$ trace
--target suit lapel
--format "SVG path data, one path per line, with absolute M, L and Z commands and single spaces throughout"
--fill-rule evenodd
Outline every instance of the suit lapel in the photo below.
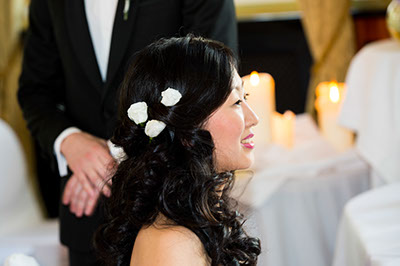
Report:
M 65 3 L 66 21 L 71 42 L 74 50 L 76 54 L 77 58 L 81 65 L 85 73 L 92 84 L 97 90 L 101 93 L 103 89 L 103 84 L 95 54 L 89 30 L 88 23 L 86 17 L 85 9 L 83 0 L 66 0 Z
M 126 54 L 129 42 L 133 34 L 133 27 L 137 11 L 138 0 L 130 0 L 130 6 L 128 11 L 128 15 L 126 21 L 124 18 L 124 14 L 125 0 L 119 0 L 115 17 L 111 42 L 109 60 L 107 73 L 107 77 L 106 88 L 108 89 L 109 85 L 111 85 L 114 78 Z

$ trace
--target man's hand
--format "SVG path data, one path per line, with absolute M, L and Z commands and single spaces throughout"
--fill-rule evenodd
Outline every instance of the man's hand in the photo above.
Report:
M 77 180 L 81 185 L 85 192 L 92 198 L 98 197 L 98 193 L 102 192 L 105 196 L 110 196 L 111 192 L 109 187 L 110 181 L 108 180 L 112 169 L 115 163 L 109 152 L 106 141 L 83 132 L 74 133 L 67 137 L 61 144 L 60 150 L 65 157 L 70 168 Z M 71 192 L 65 190 L 64 194 L 69 193 Z
M 64 190 L 63 196 L 62 200 L 63 204 L 68 205 L 69 203 L 69 210 L 73 213 L 78 217 L 82 217 L 83 213 L 84 215 L 89 216 L 93 214 L 100 193 L 96 193 L 94 197 L 89 196 L 89 194 L 84 190 L 82 185 L 79 181 L 76 175 L 72 175 L 68 181 Z

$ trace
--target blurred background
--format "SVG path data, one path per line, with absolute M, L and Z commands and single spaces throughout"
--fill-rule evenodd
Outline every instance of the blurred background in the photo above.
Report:
M 332 265 L 338 266 L 375 265 L 400 265 L 399 247 L 400 169 L 397 162 L 400 158 L 400 117 L 399 70 L 400 42 L 391 39 L 387 24 L 387 9 L 391 2 L 396 4 L 393 20 L 397 25 L 397 39 L 400 40 L 400 0 L 234 0 L 237 14 L 240 67 L 239 72 L 245 81 L 245 88 L 257 88 L 251 104 L 268 125 L 259 127 L 261 139 L 256 141 L 259 147 L 251 183 L 246 176 L 237 175 L 237 197 L 241 206 L 251 214 L 249 219 L 257 236 L 271 248 L 260 257 L 260 265 Z M 0 0 L 0 197 L 0 263 L 12 250 L 32 255 L 44 262 L 51 252 L 53 259 L 41 265 L 67 265 L 65 252 L 58 242 L 57 220 L 58 214 L 60 193 L 58 172 L 53 171 L 28 131 L 17 101 L 18 80 L 21 69 L 24 39 L 28 25 L 29 0 Z M 390 190 L 374 190 L 366 202 L 356 201 L 346 205 L 350 199 L 379 185 L 394 183 Z M 341 94 L 345 90 L 344 81 L 349 85 L 347 103 L 342 107 L 342 99 L 333 100 L 331 92 L 334 87 Z M 382 263 L 371 264 L 372 254 L 378 254 L 385 261 L 388 255 L 395 259 L 388 264 Z M 359 228 L 368 228 L 365 236 L 378 236 L 381 238 L 363 238 L 367 244 L 362 244 Z M 355 214 L 368 209 L 371 219 L 359 220 Z M 254 85 L 250 74 L 254 71 L 261 72 Z M 374 185 L 374 177 L 383 177 L 384 182 Z M 387 227 L 396 230 L 370 234 Z M 359 222 L 371 221 L 375 228 L 371 224 L 355 226 Z M 379 247 L 378 252 L 367 250 L 368 246 Z M 342 127 L 337 121 L 340 111 Z M 9 249 L 14 238 L 15 248 Z M 29 226 L 31 231 L 21 231 Z M 394 226 L 387 226 L 390 220 Z M 386 200 L 382 206 L 376 205 Z

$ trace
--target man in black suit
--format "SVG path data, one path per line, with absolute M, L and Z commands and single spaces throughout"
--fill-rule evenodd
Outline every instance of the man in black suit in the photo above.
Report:
M 233 0 L 109 0 L 105 1 L 93 0 L 32 0 L 30 7 L 30 28 L 27 36 L 18 98 L 30 131 L 62 176 L 63 203 L 60 210 L 61 242 L 68 246 L 71 265 L 96 265 L 91 239 L 102 218 L 101 208 L 96 207 L 101 195 L 109 196 L 110 188 L 102 185 L 108 176 L 108 167 L 114 162 L 106 141 L 111 137 L 115 123 L 117 107 L 117 91 L 124 74 L 124 68 L 132 54 L 159 38 L 182 35 L 189 32 L 222 41 L 236 51 L 237 41 L 237 33 Z

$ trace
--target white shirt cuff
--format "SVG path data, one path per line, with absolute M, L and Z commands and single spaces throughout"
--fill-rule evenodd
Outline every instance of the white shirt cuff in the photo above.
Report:
M 54 143 L 54 152 L 56 156 L 58 167 L 59 173 L 61 177 L 66 176 L 68 173 L 67 167 L 68 165 L 66 160 L 64 156 L 60 151 L 62 142 L 65 138 L 74 133 L 82 132 L 81 130 L 75 127 L 69 127 L 60 133 L 60 134 L 56 139 Z

